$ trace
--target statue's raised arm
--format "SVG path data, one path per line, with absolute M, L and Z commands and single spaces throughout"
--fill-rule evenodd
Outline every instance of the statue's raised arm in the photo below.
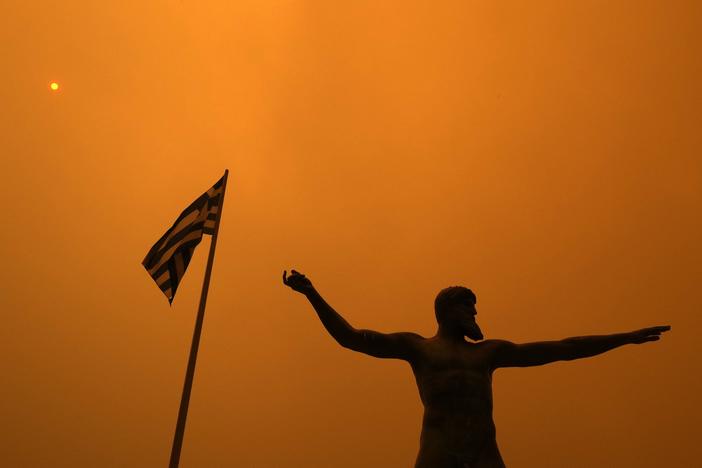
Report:
M 337 312 L 328 304 L 305 275 L 295 270 L 291 270 L 291 274 L 287 276 L 287 271 L 283 271 L 283 283 L 292 289 L 306 296 L 316 312 L 321 322 L 332 337 L 343 347 L 379 358 L 394 358 L 408 360 L 412 359 L 416 343 L 420 336 L 413 333 L 392 333 L 386 334 L 371 330 L 357 329 L 353 327 Z

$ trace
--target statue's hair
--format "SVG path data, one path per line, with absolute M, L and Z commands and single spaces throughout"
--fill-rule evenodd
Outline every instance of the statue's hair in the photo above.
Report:
M 477 300 L 475 294 L 469 289 L 463 286 L 451 286 L 441 290 L 437 295 L 435 299 L 434 305 L 437 322 L 442 323 L 444 313 L 448 310 L 448 308 L 455 304 L 476 303 Z

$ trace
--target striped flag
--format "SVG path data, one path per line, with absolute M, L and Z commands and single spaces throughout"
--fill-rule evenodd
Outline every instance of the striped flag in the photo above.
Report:
M 147 271 L 168 299 L 171 304 L 177 288 L 183 276 L 195 249 L 202 239 L 203 234 L 214 234 L 219 213 L 223 199 L 223 184 L 226 174 L 210 188 L 186 208 L 176 220 L 173 225 L 152 247 L 142 262 Z

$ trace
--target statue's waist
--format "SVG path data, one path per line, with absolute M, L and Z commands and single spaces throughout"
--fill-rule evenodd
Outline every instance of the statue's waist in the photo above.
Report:
M 424 421 L 431 423 L 435 422 L 440 423 L 458 423 L 463 422 L 467 424 L 478 423 L 492 422 L 492 410 L 491 406 L 485 405 L 478 405 L 462 402 L 461 403 L 434 405 L 425 405 L 424 412 Z

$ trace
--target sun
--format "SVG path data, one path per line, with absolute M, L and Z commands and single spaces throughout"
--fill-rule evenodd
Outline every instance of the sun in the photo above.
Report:
M 59 88 L 59 84 L 55 82 L 51 82 L 49 86 L 52 91 L 57 91 Z

